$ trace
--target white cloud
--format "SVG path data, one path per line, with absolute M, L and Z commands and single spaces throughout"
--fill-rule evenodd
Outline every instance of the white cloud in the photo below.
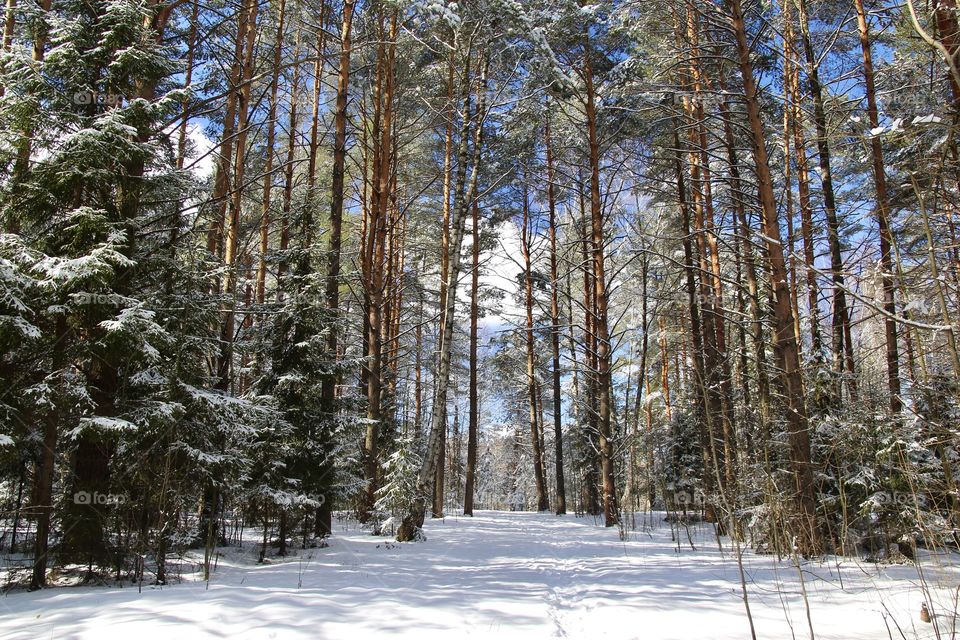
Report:
M 494 309 L 479 321 L 485 330 L 496 330 L 504 328 L 508 324 L 522 322 L 525 312 L 524 307 L 518 303 L 519 285 L 517 276 L 523 268 L 518 264 L 522 259 L 520 232 L 514 223 L 508 221 L 500 224 L 496 230 L 498 241 L 497 247 L 481 254 L 481 273 L 479 281 L 481 288 L 491 289 L 503 292 L 503 296 Z
M 214 171 L 215 154 L 211 153 L 214 143 L 206 134 L 202 126 L 197 123 L 188 123 L 187 134 L 190 149 L 185 164 L 197 177 L 202 178 L 208 177 Z
M 206 135 L 202 123 L 194 122 L 189 122 L 187 126 L 187 152 L 184 164 L 185 169 L 189 170 L 199 179 L 205 179 L 211 175 L 215 166 L 215 155 L 212 151 L 216 143 Z M 179 140 L 181 121 L 169 125 L 167 132 L 175 148 Z

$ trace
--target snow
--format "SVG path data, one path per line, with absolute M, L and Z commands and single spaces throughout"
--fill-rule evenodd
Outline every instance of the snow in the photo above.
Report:
M 98 246 L 88 253 L 75 258 L 47 257 L 40 261 L 37 267 L 44 277 L 44 284 L 49 286 L 80 281 L 94 277 L 105 272 L 111 272 L 116 267 L 132 267 L 134 262 L 118 251 L 116 247 L 125 242 L 125 234 L 121 231 L 113 231 L 109 235 L 106 243 Z M 86 207 L 82 207 L 73 212 L 74 218 L 92 217 L 100 215 L 99 211 Z
M 905 306 L 902 313 L 917 312 L 924 315 L 930 312 L 926 300 L 921 298 L 912 298 Z
M 935 124 L 943 122 L 941 118 L 933 114 L 929 114 L 924 116 L 917 116 L 913 119 L 911 124 L 916 125 L 931 124 Z
M 355 523 L 342 524 L 326 549 L 309 549 L 298 556 L 256 565 L 257 545 L 250 543 L 241 551 L 227 550 L 209 584 L 188 581 L 160 589 L 72 587 L 6 595 L 0 605 L 0 637 L 11 639 L 56 638 L 145 639 L 177 637 L 202 638 L 392 638 L 443 639 L 465 637 L 508 639 L 555 638 L 750 638 L 735 559 L 728 549 L 721 555 L 707 525 L 690 525 L 696 551 L 691 549 L 683 533 L 679 552 L 669 525 L 656 515 L 651 522 L 637 515 L 638 525 L 648 524 L 622 543 L 615 528 L 600 527 L 593 518 L 481 511 L 475 518 L 454 517 L 427 523 L 427 542 L 400 544 L 359 531 Z M 934 638 L 933 625 L 918 621 L 923 595 L 917 570 L 909 565 L 878 565 L 833 560 L 802 564 L 814 632 L 819 640 L 887 638 L 887 624 L 894 636 Z M 791 564 L 748 552 L 743 556 L 758 638 L 788 638 L 809 636 L 797 569 Z M 957 570 L 931 563 L 923 567 L 927 585 L 956 585 Z M 939 616 L 941 635 L 950 626 L 951 589 L 936 590 L 932 608 Z
M 136 430 L 138 426 L 129 421 L 118 418 L 102 416 L 95 416 L 81 418 L 77 427 L 67 433 L 67 439 L 75 439 L 87 429 L 91 429 L 105 431 L 113 431 Z

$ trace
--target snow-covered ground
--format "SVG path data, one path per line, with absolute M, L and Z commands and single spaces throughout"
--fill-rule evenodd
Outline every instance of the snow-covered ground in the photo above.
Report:
M 444 638 L 548 638 L 741 639 L 750 637 L 735 556 L 719 551 L 707 528 L 693 528 L 694 552 L 683 534 L 679 553 L 668 524 L 660 518 L 622 543 L 616 530 L 597 526 L 593 519 L 526 513 L 479 512 L 475 518 L 452 517 L 427 524 L 427 542 L 399 544 L 363 533 L 353 525 L 333 538 L 329 547 L 264 565 L 254 565 L 255 550 L 222 558 L 210 584 L 189 581 L 159 589 L 72 587 L 32 593 L 16 592 L 0 599 L 0 639 L 76 638 L 133 640 L 213 638 L 287 639 Z M 960 580 L 958 569 L 931 562 L 920 577 L 914 566 L 879 566 L 848 561 L 801 565 L 814 633 L 820 639 L 935 638 L 952 638 L 956 591 Z M 810 638 L 797 567 L 747 552 L 743 557 L 757 638 L 768 639 Z M 932 596 L 939 626 L 918 620 L 922 601 Z M 925 598 L 923 584 L 935 590 Z

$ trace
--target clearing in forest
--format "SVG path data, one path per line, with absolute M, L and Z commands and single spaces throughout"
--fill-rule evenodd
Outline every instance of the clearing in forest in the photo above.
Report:
M 452 517 L 427 523 L 427 542 L 397 544 L 389 539 L 371 536 L 350 521 L 343 522 L 328 546 L 262 565 L 255 564 L 257 546 L 252 542 L 241 551 L 225 550 L 211 583 L 189 581 L 162 588 L 64 588 L 6 595 L 0 604 L 0 637 L 9 639 L 70 638 L 145 640 L 152 638 L 348 639 L 375 638 L 548 638 L 741 639 L 750 637 L 735 554 L 719 550 L 709 525 L 690 525 L 693 550 L 683 529 L 679 548 L 661 514 L 637 516 L 638 530 L 621 542 L 616 529 L 602 527 L 592 518 L 483 511 L 475 517 Z M 810 638 L 810 630 L 802 593 L 806 591 L 814 634 L 817 639 L 952 638 L 958 572 L 955 563 L 926 558 L 921 576 L 914 565 L 878 565 L 848 560 L 805 563 L 798 567 L 747 551 L 742 557 L 757 638 Z M 934 623 L 920 622 L 919 613 L 923 600 L 935 602 Z

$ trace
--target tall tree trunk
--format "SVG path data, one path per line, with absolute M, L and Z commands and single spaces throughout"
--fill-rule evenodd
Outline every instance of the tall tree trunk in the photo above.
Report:
M 581 445 L 585 458 L 582 465 L 581 484 L 583 489 L 581 499 L 588 514 L 596 516 L 602 512 L 599 482 L 600 474 L 598 450 L 598 437 L 599 433 L 598 418 L 597 372 L 596 315 L 594 300 L 593 272 L 594 264 L 591 258 L 591 228 L 583 192 L 583 180 L 578 182 L 581 228 L 581 261 L 583 274 L 584 342 L 584 376 L 585 396 L 583 404 L 586 419 L 582 427 L 583 435 Z
M 664 412 L 667 423 L 671 422 L 672 418 L 672 409 L 669 376 L 669 356 L 667 342 L 667 336 L 664 317 L 662 315 L 658 318 L 659 338 L 658 345 L 659 345 L 661 361 L 661 390 L 663 394 L 664 406 Z
M 224 222 L 227 212 L 228 198 L 230 191 L 236 129 L 236 117 L 238 98 L 241 91 L 248 29 L 250 17 L 249 2 L 244 2 L 240 10 L 231 68 L 227 78 L 228 86 L 224 109 L 223 127 L 215 172 L 213 193 L 210 202 L 214 212 L 213 221 L 207 232 L 207 251 L 214 256 L 219 256 L 222 248 L 224 229 Z
M 800 320 L 799 291 L 797 278 L 796 239 L 794 220 L 794 204 L 792 182 L 791 147 L 791 115 L 789 105 L 789 98 L 785 96 L 783 114 L 783 174 L 786 224 L 789 273 L 790 280 L 789 284 L 791 293 L 794 317 L 794 326 L 795 336 L 802 356 L 802 332 Z M 789 72 L 789 64 L 784 61 L 784 74 L 786 82 Z
M 884 320 L 888 385 L 891 413 L 898 414 L 902 409 L 897 325 L 895 319 L 896 311 L 893 258 L 890 250 L 893 244 L 889 218 L 890 211 L 882 148 L 879 136 L 870 134 L 870 146 L 876 198 L 876 214 L 880 238 L 880 266 L 882 271 L 883 305 L 887 315 Z M 858 22 L 858 28 L 864 66 L 863 67 L 869 124 L 872 131 L 879 125 L 869 27 L 862 0 L 855 0 Z
M 630 480 L 627 490 L 630 496 L 640 500 L 635 486 L 635 467 L 637 462 L 636 449 L 639 439 L 639 431 L 640 413 L 644 403 L 645 395 L 649 393 L 646 376 L 649 341 L 649 312 L 648 303 L 649 299 L 648 290 L 649 257 L 645 252 L 640 259 L 641 281 L 641 356 L 637 379 L 637 389 L 636 393 L 629 453 L 630 457 L 630 472 L 628 476 Z M 651 480 L 647 488 L 647 494 L 650 498 L 651 508 L 653 508 L 654 484 Z M 632 510 L 637 506 L 625 498 L 628 508 Z M 649 472 L 652 480 L 652 466 Z
M 368 512 L 373 508 L 378 481 L 378 445 L 382 416 L 383 313 L 384 275 L 388 221 L 389 192 L 391 184 L 393 110 L 397 16 L 395 11 L 391 17 L 386 42 L 383 47 L 381 68 L 383 87 L 380 97 L 382 114 L 378 152 L 375 156 L 375 172 L 373 205 L 367 230 L 365 288 L 369 301 L 367 313 L 368 346 L 367 383 L 367 426 L 364 447 L 366 491 L 365 507 Z
M 451 227 L 451 203 L 453 172 L 453 135 L 455 112 L 454 89 L 454 67 L 455 49 L 451 46 L 448 59 L 447 76 L 447 93 L 446 114 L 447 118 L 444 141 L 443 192 L 441 240 L 439 306 L 441 310 L 440 323 L 440 333 L 443 334 L 445 324 L 448 320 L 445 313 L 450 257 Z M 444 484 L 443 470 L 446 458 L 446 439 L 444 436 L 437 450 L 436 471 L 433 488 L 433 513 L 435 517 L 442 516 Z M 443 413 L 443 420 L 445 425 L 447 406 L 435 408 Z M 464 87 L 469 87 L 469 73 L 465 73 Z
M 334 149 L 331 188 L 330 231 L 326 285 L 326 304 L 330 319 L 326 343 L 328 357 L 335 358 L 338 351 L 339 281 L 340 272 L 345 183 L 347 109 L 352 47 L 351 36 L 354 5 L 354 0 L 345 0 L 342 14 L 341 43 L 334 123 Z M 325 411 L 332 412 L 339 376 L 334 375 L 324 379 L 322 383 L 321 396 Z
M 338 356 L 339 286 L 341 255 L 345 173 L 347 108 L 352 47 L 351 40 L 354 0 L 345 0 L 342 11 L 340 55 L 334 123 L 334 149 L 331 188 L 330 228 L 325 294 L 328 317 L 326 344 L 327 358 L 336 362 Z M 337 386 L 341 380 L 337 371 L 321 381 L 321 395 L 322 411 L 332 417 L 336 412 L 335 400 Z M 323 536 L 332 534 L 332 505 L 330 500 L 325 500 L 318 510 L 316 521 L 316 534 Z
M 277 29 L 274 47 L 273 66 L 270 89 L 269 109 L 267 126 L 266 157 L 265 161 L 260 230 L 258 267 L 256 277 L 256 287 L 255 300 L 258 305 L 263 305 L 265 297 L 267 266 L 267 256 L 269 249 L 269 238 L 271 218 L 271 200 L 274 177 L 273 170 L 279 90 L 279 85 L 285 24 L 285 0 L 279 0 L 277 11 Z
M 452 180 L 453 176 L 453 133 L 455 114 L 454 85 L 454 52 L 451 51 L 448 58 L 446 124 L 444 140 L 443 193 L 440 268 L 440 280 L 439 303 L 440 309 L 445 309 L 450 251 Z M 469 78 L 468 73 L 463 80 L 469 86 Z
M 316 173 L 319 148 L 319 137 L 321 90 L 323 81 L 327 31 L 326 26 L 327 0 L 321 0 L 319 11 L 316 48 L 313 69 L 312 104 L 311 126 L 308 146 L 306 183 L 307 201 L 306 206 L 312 212 L 316 206 Z M 312 225 L 306 228 L 302 244 L 309 247 L 312 243 Z
M 469 417 L 467 462 L 465 486 L 464 515 L 473 515 L 478 441 L 479 414 L 478 373 L 478 327 L 479 305 L 479 263 L 480 251 L 479 206 L 475 200 L 472 209 L 472 256 L 469 357 Z
M 745 198 L 731 120 L 729 106 L 726 99 L 720 102 L 721 116 L 724 126 L 724 140 L 727 151 L 729 172 L 734 201 L 733 206 L 734 212 L 742 238 L 738 234 L 738 242 L 742 239 L 740 252 L 743 259 L 752 325 L 751 334 L 754 354 L 761 419 L 764 425 L 768 425 L 770 418 L 770 394 L 766 355 L 766 344 L 764 336 L 764 314 L 761 305 L 751 228 L 746 215 Z M 727 94 L 725 86 L 720 88 Z
M 31 33 L 33 39 L 32 54 L 33 62 L 39 65 L 44 62 L 49 35 L 48 30 L 47 17 L 52 7 L 52 0 L 38 0 L 36 4 L 38 11 L 36 16 L 32 18 Z M 15 180 L 25 175 L 29 169 L 36 124 L 32 117 L 27 119 L 24 129 L 18 142 L 19 146 L 12 174 Z M 14 14 L 8 10 L 7 21 L 11 21 Z M 16 229 L 16 222 L 10 222 Z M 15 28 L 11 23 L 10 28 Z
M 9 51 L 12 45 L 16 22 L 17 0 L 7 0 L 4 19 L 4 25 L 2 45 L 2 51 Z
M 580 370 L 580 361 L 578 357 L 576 340 L 574 334 L 574 316 L 573 295 L 571 279 L 572 268 L 566 270 L 564 295 L 567 303 L 567 345 L 571 359 L 572 395 L 571 410 L 577 428 L 576 435 L 581 436 L 586 432 L 587 416 L 589 412 L 582 410 L 586 403 L 582 399 L 582 388 Z M 571 255 L 567 258 L 570 264 L 576 264 L 578 247 L 584 244 L 578 240 L 572 246 L 568 245 Z M 575 510 L 578 514 L 585 509 L 581 499 L 581 506 L 575 506 Z M 577 222 L 572 220 L 571 225 L 573 229 L 577 229 Z M 582 189 L 581 191 L 580 202 L 583 210 Z M 575 456 L 574 460 L 575 466 L 578 462 Z M 581 474 L 581 485 L 583 484 Z
M 237 135 L 234 165 L 232 194 L 228 215 L 225 222 L 224 243 L 224 265 L 226 274 L 223 287 L 227 306 L 221 326 L 221 349 L 217 374 L 217 389 L 228 391 L 231 384 L 232 366 L 235 336 L 237 264 L 245 169 L 246 143 L 249 131 L 248 125 L 255 50 L 258 1 L 250 0 L 245 30 L 245 40 L 240 89 L 238 99 Z
M 284 181 L 281 210 L 281 232 L 279 246 L 280 259 L 277 270 L 278 290 L 278 298 L 284 290 L 284 280 L 288 266 L 287 252 L 289 247 L 295 160 L 299 113 L 300 63 L 294 63 L 293 76 L 291 83 L 288 110 L 286 157 L 284 163 Z M 301 37 L 301 32 L 298 27 L 292 59 L 297 60 L 299 56 Z
M 559 283 L 558 272 L 556 207 L 554 186 L 553 155 L 549 111 L 546 116 L 544 133 L 546 150 L 547 184 L 547 197 L 548 201 L 551 283 L 551 329 L 553 400 L 553 412 L 555 447 L 556 515 L 566 514 L 566 501 L 563 446 L 561 380 Z
M 806 142 L 803 133 L 803 113 L 801 107 L 802 96 L 799 81 L 799 72 L 794 63 L 796 56 L 793 43 L 793 33 L 791 13 L 791 4 L 795 0 L 784 0 L 783 6 L 784 18 L 784 76 L 789 102 L 789 107 L 784 115 L 790 122 L 797 167 L 797 176 L 803 247 L 807 286 L 809 322 L 814 360 L 819 362 L 822 357 L 822 339 L 820 329 L 819 304 L 819 290 L 816 271 L 814 270 L 815 252 L 813 209 L 811 194 L 809 164 L 806 149 Z M 789 164 L 789 156 L 784 160 Z
M 59 410 L 55 407 L 48 410 L 42 421 L 42 445 L 40 459 L 35 472 L 33 501 L 36 518 L 36 529 L 30 590 L 37 590 L 46 586 L 46 571 L 49 558 L 49 541 L 53 508 L 53 497 L 52 492 L 59 432 L 60 416 Z M 51 355 L 51 369 L 58 372 L 66 363 L 66 343 L 70 332 L 65 314 L 58 314 L 55 325 L 56 336 Z
M 851 398 L 855 400 L 858 394 L 855 370 L 849 312 L 846 300 L 845 283 L 842 254 L 831 163 L 831 153 L 828 137 L 826 115 L 817 62 L 812 46 L 805 0 L 796 0 L 811 96 L 814 104 L 814 118 L 817 135 L 818 154 L 827 223 L 833 285 L 833 347 L 835 367 L 838 374 L 846 370 L 848 377 L 848 388 Z
M 443 427 L 440 434 L 440 441 L 437 454 L 436 469 L 433 486 L 433 500 L 431 512 L 431 517 L 439 519 L 444 517 L 446 473 L 446 451 L 449 425 L 447 412 L 443 411 Z
M 424 315 L 423 292 L 421 289 L 418 296 L 419 306 L 416 326 L 415 329 L 415 375 L 414 390 L 415 402 L 414 425 L 414 436 L 418 441 L 422 436 L 423 395 L 422 382 L 423 346 L 423 319 Z
M 706 471 L 703 476 L 704 492 L 708 495 L 712 493 L 715 487 L 715 475 L 708 470 L 715 468 L 714 457 L 714 449 L 709 434 L 714 433 L 715 408 L 709 400 L 707 390 L 706 371 L 700 305 L 701 297 L 699 293 L 696 276 L 697 262 L 691 237 L 691 217 L 683 164 L 683 150 L 678 132 L 681 127 L 675 118 L 673 125 L 674 159 L 674 172 L 677 189 L 677 200 L 680 211 L 680 227 L 684 259 L 684 273 L 690 323 L 690 336 L 692 345 L 693 383 L 703 425 L 699 430 L 703 463 Z M 716 520 L 713 504 L 708 504 L 708 520 Z
M 199 0 L 193 0 L 189 34 L 186 55 L 183 87 L 187 90 L 191 88 L 194 69 L 199 11 Z M 186 96 L 181 104 L 182 113 L 180 125 L 178 129 L 178 138 L 176 164 L 177 170 L 182 170 L 185 163 L 187 138 L 190 115 L 190 107 L 189 100 Z
M 585 83 L 586 105 L 590 166 L 590 202 L 591 206 L 593 278 L 597 348 L 597 385 L 599 440 L 605 521 L 606 526 L 616 526 L 619 522 L 614 466 L 611 421 L 611 396 L 612 392 L 611 363 L 612 354 L 608 323 L 606 276 L 605 267 L 605 239 L 600 186 L 600 153 L 597 132 L 597 120 L 591 56 L 588 36 L 587 45 L 584 60 L 583 75 Z
M 434 477 L 438 449 L 445 424 L 443 413 L 438 409 L 446 406 L 450 375 L 456 289 L 460 270 L 461 249 L 468 207 L 472 206 L 477 193 L 483 138 L 483 125 L 486 115 L 485 101 L 488 64 L 486 52 L 480 53 L 477 106 L 473 117 L 471 113 L 469 62 L 472 56 L 472 43 L 467 48 L 463 101 L 463 119 L 457 156 L 457 170 L 456 189 L 451 224 L 450 258 L 445 305 L 442 312 L 449 321 L 442 324 L 443 330 L 440 340 L 433 417 L 423 464 L 418 480 L 421 497 L 403 520 L 397 532 L 397 540 L 407 541 L 415 538 L 423 525 L 426 507 L 426 496 L 431 495 L 430 484 Z M 475 125 L 474 147 L 471 162 L 473 168 L 468 182 L 466 177 L 471 126 Z
M 820 543 L 817 526 L 815 491 L 811 458 L 809 429 L 805 405 L 798 350 L 793 328 L 793 318 L 777 210 L 765 141 L 765 137 L 748 37 L 740 0 L 726 0 L 730 25 L 736 39 L 737 61 L 743 79 L 744 93 L 763 217 L 763 229 L 767 242 L 768 260 L 775 298 L 774 315 L 776 330 L 776 347 L 782 358 L 784 371 L 782 376 L 790 452 L 790 461 L 794 484 L 793 500 L 795 513 L 794 533 L 800 553 L 813 554 L 820 552 Z
M 687 12 L 688 37 L 691 48 L 690 73 L 694 98 L 688 106 L 693 124 L 690 128 L 691 149 L 690 155 L 693 208 L 702 273 L 701 280 L 705 359 L 709 398 L 715 405 L 721 431 L 710 434 L 716 450 L 717 471 L 721 487 L 727 492 L 734 486 L 736 459 L 736 441 L 733 420 L 731 376 L 727 349 L 723 289 L 718 242 L 716 238 L 711 174 L 703 95 L 711 87 L 702 65 L 699 41 L 699 22 L 697 12 L 691 6 Z
M 525 333 L 526 337 L 526 377 L 529 407 L 529 418 L 534 468 L 535 485 L 537 496 L 537 510 L 542 512 L 549 510 L 549 500 L 547 492 L 544 464 L 544 452 L 542 448 L 541 424 L 538 418 L 538 404 L 539 386 L 537 378 L 536 355 L 533 310 L 533 289 L 531 255 L 532 233 L 529 208 L 528 179 L 526 168 L 523 170 L 523 193 L 521 235 L 521 251 L 524 262 L 524 295 L 526 319 Z

